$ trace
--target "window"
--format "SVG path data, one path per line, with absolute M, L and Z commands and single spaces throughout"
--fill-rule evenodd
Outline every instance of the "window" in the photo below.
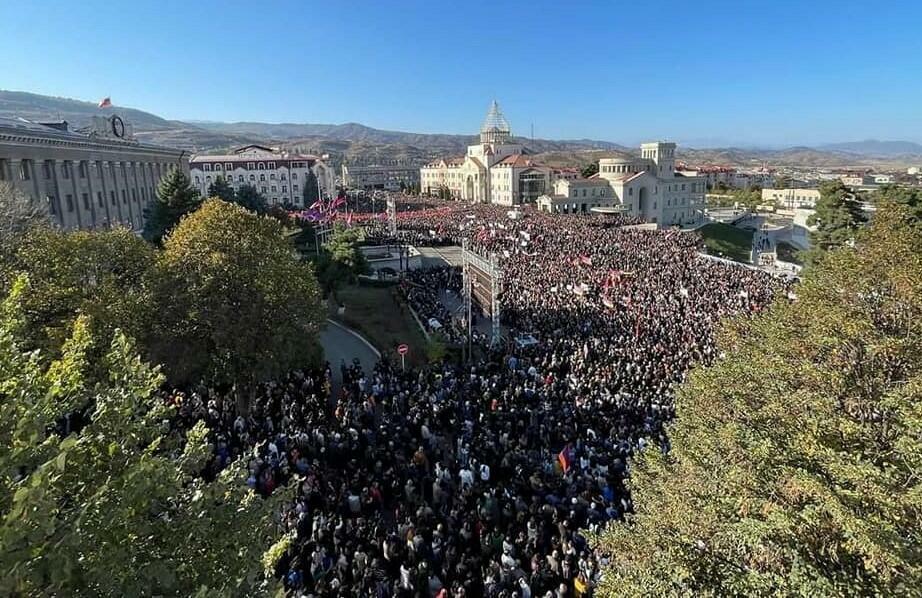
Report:
M 203 167 L 203 171 L 208 172 L 210 172 L 212 169 L 210 164 L 204 164 Z
M 212 179 L 212 177 L 210 175 L 205 177 L 205 181 L 210 183 Z
M 199 176 L 195 176 L 194 178 L 194 182 L 197 184 L 200 183 L 200 178 Z
M 31 160 L 22 160 L 20 163 L 20 180 L 31 180 Z
M 90 206 L 89 195 L 86 193 L 82 193 L 82 203 L 83 201 L 84 210 L 88 211 L 90 210 Z
M 266 185 L 261 187 L 261 192 L 264 193 L 268 192 L 267 191 Z
M 97 192 L 97 203 L 100 208 L 104 207 L 104 200 L 102 192 Z
M 287 193 L 287 187 L 286 185 L 282 185 L 281 190 L 283 193 Z
M 270 173 L 270 180 L 275 180 L 276 178 L 276 177 L 275 173 Z
M 273 170 L 276 169 L 276 163 L 274 162 L 269 162 L 268 164 L 268 168 Z
M 121 191 L 122 201 L 123 204 L 127 204 L 127 194 L 126 190 L 122 189 Z
M 243 183 L 245 179 L 244 176 L 245 175 L 238 175 L 238 181 L 242 183 Z
M 255 164 L 252 162 L 248 162 L 247 165 L 247 170 L 254 170 L 255 168 Z
M 287 177 L 285 173 L 281 173 L 283 174 L 280 174 L 280 179 L 283 181 L 287 180 Z
M 265 165 L 263 162 L 259 162 L 257 165 L 257 169 L 259 170 L 263 170 L 265 169 Z
M 293 191 L 296 192 L 300 189 L 299 188 L 298 184 L 294 184 L 292 187 Z
M 249 175 L 249 180 L 251 181 L 255 181 L 256 179 L 255 175 L 251 175 L 253 174 Z
M 69 179 L 70 177 L 70 162 L 66 161 L 65 161 L 63 162 L 62 163 L 62 170 L 63 178 L 65 179 Z
M 81 161 L 78 166 L 78 170 L 80 178 L 86 178 L 87 176 L 87 165 L 85 161 Z
M 50 195 L 46 195 L 46 202 L 47 200 L 49 214 L 53 215 L 57 215 L 56 202 L 54 196 Z
M 116 193 L 115 191 L 110 191 L 110 197 L 111 203 L 113 206 L 117 204 L 117 200 Z
M 273 186 L 272 184 L 271 189 L 272 192 L 276 192 L 277 190 L 277 188 L 274 184 Z
M 297 180 L 298 176 L 298 173 L 294 172 L 291 174 L 291 178 L 294 180 Z
M 6 180 L 6 175 L 7 161 L 3 159 L 0 159 L 0 181 L 5 180 Z
M 133 202 L 137 203 L 137 196 L 136 189 L 131 189 L 131 193 L 132 199 Z
M 231 163 L 225 163 L 224 167 L 225 171 L 228 171 L 233 170 L 233 164 Z
M 53 163 L 49 160 L 43 161 L 42 167 L 43 179 L 48 180 L 52 178 L 52 173 Z
M 260 174 L 259 176 L 259 180 L 263 182 L 267 180 L 266 179 L 265 174 Z
M 66 202 L 68 211 L 71 212 L 74 210 L 74 206 L 73 197 L 71 194 L 67 194 L 66 197 Z

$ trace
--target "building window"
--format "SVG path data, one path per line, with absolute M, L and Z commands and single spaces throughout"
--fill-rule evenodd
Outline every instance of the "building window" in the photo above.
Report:
M 69 212 L 73 212 L 74 208 L 73 196 L 71 194 L 67 194 L 66 196 L 66 200 L 67 208 Z
M 89 211 L 90 209 L 89 195 L 86 193 L 82 193 L 82 198 L 84 209 L 84 210 Z
M 276 177 L 275 173 L 270 173 L 270 180 L 275 180 L 276 178 Z
M 137 203 L 137 196 L 136 189 L 132 189 L 131 191 L 132 201 L 136 203 Z
M 78 170 L 80 178 L 86 178 L 87 174 L 87 165 L 85 161 L 81 161 L 78 166 Z
M 269 162 L 268 164 L 268 168 L 273 170 L 276 169 L 276 163 L 274 162 Z
M 264 193 L 268 192 L 267 191 L 266 185 L 261 187 L 261 192 Z
M 121 192 L 122 198 L 122 202 L 123 204 L 127 204 L 127 194 L 126 190 L 122 189 Z
M 259 170 L 263 170 L 265 169 L 265 165 L 263 162 L 259 162 L 257 165 L 257 169 Z
M 255 175 L 251 175 L 253 174 L 249 175 L 249 180 L 251 181 L 255 181 L 256 179 Z
M 286 174 L 282 173 L 281 175 L 280 173 L 280 179 L 283 181 L 287 180 L 287 178 Z
M 292 188 L 294 192 L 296 192 L 300 189 L 299 188 L 298 184 L 293 184 Z
M 194 181 L 196 184 L 200 183 L 200 178 L 199 176 L 195 176 Z
M 22 160 L 20 163 L 20 176 L 21 180 L 31 180 L 31 160 Z
M 287 191 L 287 186 L 285 185 L 283 185 L 281 189 L 283 193 L 286 193 Z
M 254 170 L 255 168 L 255 163 L 251 162 L 248 162 L 247 165 L 247 170 Z
M 65 161 L 63 162 L 62 163 L 62 170 L 63 178 L 65 179 L 69 179 L 70 177 L 70 162 L 66 161 Z
M 111 205 L 115 206 L 116 204 L 117 206 L 117 201 L 116 192 L 114 191 L 110 191 L 110 195 Z
M 231 163 L 225 163 L 224 167 L 226 172 L 227 171 L 233 170 L 233 164 Z
M 272 192 L 276 192 L 277 190 L 277 188 L 274 184 L 273 186 L 272 184 L 271 189 Z
M 203 167 L 203 171 L 208 172 L 212 171 L 211 170 L 211 165 L 209 164 L 204 164 Z
M 97 203 L 100 208 L 104 207 L 104 201 L 102 192 L 97 192 Z
M 54 196 L 50 195 L 47 195 L 46 198 L 49 214 L 53 215 L 57 215 L 56 202 Z
M 242 183 L 243 183 L 245 179 L 244 176 L 245 175 L 238 175 L 238 181 Z
M 42 168 L 43 178 L 46 180 L 50 180 L 52 177 L 52 172 L 53 164 L 50 160 L 43 161 Z
M 259 176 L 259 180 L 262 182 L 266 181 L 266 179 L 265 174 L 260 174 Z
M 291 174 L 291 178 L 294 180 L 296 180 L 298 177 L 298 173 L 294 172 Z

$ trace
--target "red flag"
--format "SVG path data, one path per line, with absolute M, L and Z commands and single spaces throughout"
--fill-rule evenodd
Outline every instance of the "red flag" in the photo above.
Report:
M 569 446 L 566 446 L 558 455 L 558 460 L 561 466 L 564 473 L 568 471 L 571 466 L 572 460 L 569 453 Z
M 110 97 L 106 96 L 108 97 L 103 98 L 98 104 L 99 109 L 100 108 L 104 108 L 111 107 L 112 103 Z

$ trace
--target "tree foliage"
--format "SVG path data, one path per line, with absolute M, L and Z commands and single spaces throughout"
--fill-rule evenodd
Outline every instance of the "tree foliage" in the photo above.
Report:
M 338 222 L 328 240 L 324 245 L 324 251 L 321 255 L 318 262 L 318 277 L 326 293 L 335 292 L 342 284 L 355 281 L 358 275 L 367 273 L 368 269 L 367 260 L 359 247 L 364 238 L 361 229 L 346 227 Z
M 922 189 L 915 187 L 910 187 L 895 185 L 884 185 L 872 196 L 876 204 L 880 204 L 893 203 L 905 206 L 916 220 L 922 220 Z
M 249 185 L 243 185 L 237 192 L 233 202 L 248 210 L 257 214 L 264 214 L 268 212 L 268 207 L 265 197 L 257 190 L 255 186 Z
M 810 233 L 811 244 L 815 250 L 813 260 L 818 254 L 852 242 L 860 228 L 867 220 L 856 197 L 841 181 L 823 183 L 820 187 L 820 199 L 816 202 L 815 211 L 808 220 L 808 224 L 817 228 Z
M 49 229 L 37 229 L 25 237 L 18 250 L 13 265 L 17 272 L 27 274 L 31 281 L 30 292 L 22 297 L 25 324 L 24 337 L 28 340 L 27 349 L 41 348 L 49 355 L 56 355 L 70 334 L 77 316 L 89 316 L 86 326 L 94 342 L 94 355 L 100 356 L 105 353 L 116 328 L 138 339 L 148 333 L 152 314 L 150 275 L 156 259 L 155 249 L 126 228 L 118 228 L 108 231 L 83 231 L 67 232 Z
M 581 173 L 584 178 L 588 178 L 599 173 L 599 167 L 598 162 L 592 162 L 582 169 Z
M 291 243 L 276 220 L 258 216 L 238 206 L 211 199 L 178 226 L 166 241 L 160 264 L 160 289 L 157 293 L 163 319 L 162 344 L 154 350 L 157 358 L 177 380 L 204 378 L 246 386 L 304 365 L 305 355 L 312 355 L 321 315 L 318 286 L 311 265 L 299 261 Z
M 214 197 L 222 200 L 223 201 L 232 203 L 235 202 L 236 196 L 234 189 L 223 176 L 217 176 L 214 181 L 209 185 L 208 192 L 208 197 Z
M 637 513 L 624 525 L 613 525 L 599 543 L 612 556 L 605 589 L 608 595 L 798 595 L 802 596 L 917 595 L 922 583 L 922 487 L 918 474 L 922 465 L 922 227 L 904 208 L 888 205 L 879 210 L 873 226 L 862 232 L 855 247 L 844 246 L 830 252 L 820 265 L 808 272 L 797 290 L 797 302 L 779 301 L 757 318 L 733 321 L 718 337 L 723 358 L 710 367 L 696 370 L 677 394 L 677 420 L 671 430 L 672 450 L 667 456 L 650 449 L 637 459 L 630 482 Z
M 50 221 L 46 208 L 32 201 L 30 197 L 19 191 L 8 182 L 0 182 L 0 271 L 14 255 L 21 239 L 32 229 L 50 227 Z
M 156 198 L 145 210 L 145 223 L 143 235 L 149 241 L 160 244 L 165 236 L 173 229 L 184 216 L 195 211 L 200 206 L 202 201 L 197 190 L 193 188 L 188 176 L 180 169 L 176 168 L 169 172 L 161 181 L 157 190 Z
M 92 341 L 86 316 L 78 318 L 59 358 L 47 366 L 38 354 L 24 351 L 19 334 L 24 327 L 22 299 L 30 292 L 23 276 L 0 309 L 0 564 L 0 595 L 121 596 L 168 595 L 251 595 L 260 581 L 260 560 L 277 530 L 272 518 L 287 492 L 262 500 L 245 485 L 245 468 L 239 460 L 208 484 L 197 475 L 211 457 L 205 429 L 201 422 L 184 434 L 169 429 L 170 408 L 154 394 L 163 376 L 138 358 L 130 340 L 117 332 L 104 360 L 107 377 L 94 383 L 88 376 Z M 70 432 L 64 425 L 66 415 L 83 413 L 83 422 Z
M 315 174 L 312 170 L 308 170 L 303 183 L 303 203 L 304 207 L 309 207 L 319 200 L 321 196 L 320 194 L 319 183 Z

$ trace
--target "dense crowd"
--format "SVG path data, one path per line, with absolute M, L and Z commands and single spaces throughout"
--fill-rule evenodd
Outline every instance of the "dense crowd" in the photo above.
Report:
M 342 386 L 333 393 L 332 371 L 300 372 L 263 387 L 246 417 L 237 414 L 233 402 L 211 391 L 173 396 L 185 424 L 203 418 L 211 428 L 215 451 L 212 474 L 240 455 L 247 459 L 250 485 L 265 496 L 297 474 L 298 494 L 281 521 L 295 539 L 276 568 L 291 596 L 548 596 L 558 598 L 591 595 L 605 562 L 587 543 L 585 531 L 599 529 L 633 509 L 624 484 L 631 456 L 641 449 L 669 451 L 664 425 L 674 416 L 673 389 L 692 366 L 715 358 L 712 330 L 722 316 L 759 311 L 774 297 L 787 292 L 786 283 L 758 271 L 701 258 L 694 235 L 624 228 L 626 221 L 612 217 L 551 217 L 529 212 L 514 219 L 490 205 L 432 210 L 403 219 L 402 235 L 452 243 L 466 235 L 477 252 L 503 256 L 503 322 L 513 333 L 529 332 L 540 341 L 534 347 L 499 349 L 475 364 L 435 364 L 406 372 L 383 360 L 369 373 L 356 364 L 341 366 Z M 450 310 L 439 301 L 443 289 L 457 294 L 462 282 L 454 269 L 412 273 L 404 285 L 410 304 L 428 319 L 451 321 Z

